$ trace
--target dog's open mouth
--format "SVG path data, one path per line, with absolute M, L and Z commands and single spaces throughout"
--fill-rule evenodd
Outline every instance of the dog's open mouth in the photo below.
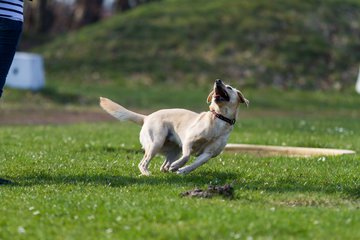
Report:
M 230 99 L 229 95 L 227 94 L 226 90 L 224 90 L 222 86 L 217 84 L 215 88 L 215 89 L 214 93 L 215 91 L 214 97 L 215 101 L 221 102 L 222 101 L 229 101 Z

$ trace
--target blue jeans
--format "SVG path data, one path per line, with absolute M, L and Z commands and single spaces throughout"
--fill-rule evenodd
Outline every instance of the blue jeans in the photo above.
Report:
M 1 97 L 8 72 L 14 57 L 15 52 L 17 47 L 22 30 L 23 23 L 21 21 L 17 21 L 4 18 L 0 18 L 0 97 Z

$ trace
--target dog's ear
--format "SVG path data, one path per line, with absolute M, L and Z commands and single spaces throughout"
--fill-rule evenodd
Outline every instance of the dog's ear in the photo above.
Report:
M 212 90 L 209 94 L 207 98 L 207 103 L 210 103 L 214 94 L 214 90 Z
M 249 105 L 249 100 L 245 98 L 243 94 L 238 90 L 237 89 L 238 98 L 239 96 L 239 101 L 240 103 L 244 103 L 248 108 Z

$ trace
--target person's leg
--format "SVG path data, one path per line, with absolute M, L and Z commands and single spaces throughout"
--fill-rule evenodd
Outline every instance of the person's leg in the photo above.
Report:
M 13 183 L 9 180 L 8 180 L 0 178 L 0 185 L 4 184 L 8 184 Z
M 22 22 L 12 20 L 3 18 L 0 18 L 0 99 L 3 91 L 3 86 L 4 86 L 9 69 L 13 60 L 14 55 L 18 44 L 22 29 Z
M 8 19 L 0 18 L 0 99 L 3 91 L 3 87 L 5 83 L 8 72 L 12 62 L 21 33 L 22 29 L 22 22 L 10 20 Z M 12 182 L 5 179 L 0 178 L 0 184 L 8 184 Z

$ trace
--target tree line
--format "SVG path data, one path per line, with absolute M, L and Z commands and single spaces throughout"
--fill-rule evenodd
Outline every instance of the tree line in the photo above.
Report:
M 24 12 L 25 18 L 24 27 L 24 31 L 28 33 L 39 34 L 56 34 L 80 28 L 86 25 L 94 23 L 109 15 L 127 11 L 140 5 L 146 3 L 157 0 L 113 0 L 112 4 L 110 9 L 104 9 L 104 0 L 75 0 L 70 3 L 65 1 L 55 0 L 34 0 L 31 2 L 26 2 Z

